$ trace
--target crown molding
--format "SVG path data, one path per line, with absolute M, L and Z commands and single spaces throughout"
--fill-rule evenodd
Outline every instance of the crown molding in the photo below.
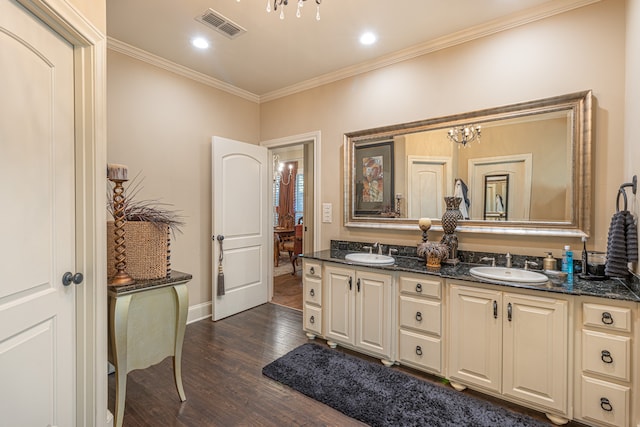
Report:
M 260 103 L 260 97 L 257 95 L 204 74 L 168 60 L 108 36 L 107 44 L 107 48 L 163 69 L 206 85 L 229 93 L 255 103 Z
M 240 97 L 255 103 L 264 103 L 368 72 L 471 41 L 504 31 L 599 2 L 602 0 L 551 0 L 539 6 L 498 19 L 445 36 L 365 62 L 329 73 L 280 89 L 261 95 L 255 94 L 206 75 L 110 37 L 106 46 L 110 49 L 182 76 Z
M 292 85 L 260 96 L 261 103 L 270 101 L 361 74 L 451 47 L 527 24 L 601 1 L 602 0 L 553 0 L 534 8 L 498 19 L 445 36 L 365 62 Z

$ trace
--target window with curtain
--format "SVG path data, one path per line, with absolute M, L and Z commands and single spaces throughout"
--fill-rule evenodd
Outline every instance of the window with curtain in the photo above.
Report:
M 303 169 L 298 169 L 295 181 L 294 206 L 294 215 L 295 223 L 297 224 L 299 220 L 304 214 L 304 173 Z M 277 174 L 276 179 L 273 183 L 272 191 L 274 204 L 274 226 L 277 226 L 279 222 L 279 210 L 278 212 L 280 197 L 280 184 L 281 176 Z

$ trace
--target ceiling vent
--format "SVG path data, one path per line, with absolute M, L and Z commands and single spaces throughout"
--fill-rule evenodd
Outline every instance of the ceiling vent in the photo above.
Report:
M 233 39 L 247 32 L 247 30 L 212 9 L 209 9 L 201 15 L 196 17 L 195 19 L 231 39 Z

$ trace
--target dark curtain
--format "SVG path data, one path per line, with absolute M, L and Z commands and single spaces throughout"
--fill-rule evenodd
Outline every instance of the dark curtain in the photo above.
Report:
M 282 173 L 282 177 L 279 183 L 279 226 L 289 228 L 293 228 L 293 226 L 295 215 L 295 192 L 297 169 L 297 161 L 291 162 L 284 162 L 284 167 Z M 289 165 L 292 165 L 291 174 L 291 178 L 289 181 Z

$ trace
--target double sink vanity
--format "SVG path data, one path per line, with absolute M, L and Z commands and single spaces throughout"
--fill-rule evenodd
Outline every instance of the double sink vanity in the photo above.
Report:
M 387 366 L 401 364 L 447 379 L 454 388 L 461 391 L 468 387 L 545 413 L 553 423 L 562 424 L 573 419 L 592 426 L 640 426 L 640 285 L 636 279 L 629 281 L 613 279 L 598 282 L 586 281 L 576 277 L 573 285 L 554 285 L 540 277 L 543 272 L 483 266 L 463 262 L 453 265 L 445 265 L 437 272 L 427 270 L 424 260 L 413 256 L 390 256 L 336 249 L 332 241 L 332 249 L 303 255 L 304 329 L 309 338 L 322 337 L 332 347 L 339 345 L 378 358 Z

